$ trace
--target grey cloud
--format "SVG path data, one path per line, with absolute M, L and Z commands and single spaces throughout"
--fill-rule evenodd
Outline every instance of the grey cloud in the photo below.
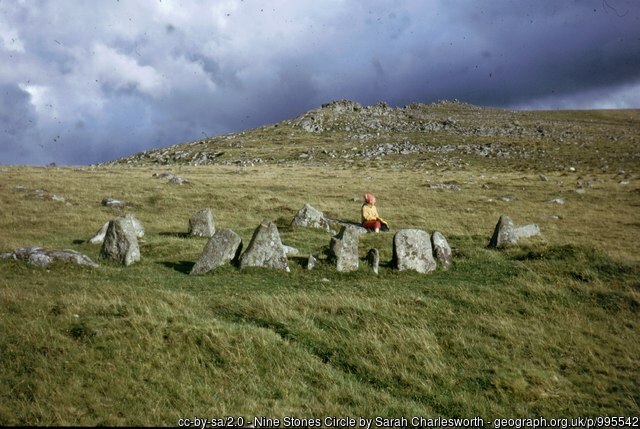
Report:
M 158 3 L 101 2 L 93 3 L 44 1 L 36 4 L 0 2 L 0 18 L 19 37 L 25 52 L 0 44 L 0 60 L 11 66 L 0 70 L 3 104 L 0 108 L 0 124 L 6 131 L 2 140 L 3 164 L 16 162 L 73 164 L 99 162 L 143 150 L 280 121 L 334 99 L 349 98 L 367 105 L 382 101 L 395 105 L 455 98 L 480 105 L 527 108 L 620 106 L 640 108 L 640 2 L 635 0 L 575 1 L 507 1 L 478 2 L 467 0 L 389 2 L 385 0 L 309 3 L 275 0 L 267 7 L 249 1 L 227 2 L 223 11 L 209 1 L 165 1 Z M 27 79 L 39 92 L 38 100 L 25 91 Z M 56 107 L 44 108 L 46 102 Z

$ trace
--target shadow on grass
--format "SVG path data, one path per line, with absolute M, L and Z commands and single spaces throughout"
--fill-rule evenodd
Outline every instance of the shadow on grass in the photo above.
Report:
M 180 261 L 178 262 L 166 261 L 163 262 L 158 262 L 162 265 L 168 268 L 173 269 L 183 274 L 189 274 L 196 262 L 190 261 Z
M 88 240 L 78 239 L 74 239 L 72 242 L 72 244 L 77 245 L 81 244 L 88 243 Z
M 180 238 L 191 238 L 191 235 L 187 232 L 160 232 L 159 235 L 162 236 L 166 236 Z

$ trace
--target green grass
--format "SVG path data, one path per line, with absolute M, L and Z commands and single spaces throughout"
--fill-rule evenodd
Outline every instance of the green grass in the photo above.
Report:
M 619 173 L 599 170 L 599 155 L 574 146 L 563 149 L 585 161 L 585 171 L 559 171 L 542 161 L 534 170 L 469 158 L 464 169 L 398 167 L 405 160 L 368 163 L 366 168 L 339 164 L 318 166 L 287 164 L 240 168 L 234 166 L 164 167 L 190 181 L 181 187 L 150 177 L 163 167 L 38 168 L 10 167 L 0 168 L 0 252 L 30 245 L 79 250 L 102 264 L 95 270 L 57 263 L 43 270 L 18 261 L 0 260 L 0 425 L 174 425 L 183 417 L 261 416 L 278 417 L 372 416 L 525 417 L 566 417 L 640 414 L 639 356 L 640 264 L 636 245 L 640 236 L 637 212 L 640 201 L 637 173 L 625 163 L 627 185 L 619 185 Z M 362 235 L 359 248 L 361 258 L 374 246 L 381 251 L 381 273 L 376 277 L 363 260 L 357 273 L 339 273 L 324 259 L 331 233 L 287 226 L 305 201 L 333 217 L 357 222 L 361 195 L 368 190 L 377 194 L 380 213 L 394 228 L 411 227 L 443 232 L 453 248 L 454 264 L 449 271 L 438 270 L 430 275 L 395 271 L 390 265 L 393 234 Z M 218 228 L 229 227 L 240 234 L 246 247 L 255 227 L 265 218 L 277 222 L 283 242 L 299 249 L 300 255 L 290 258 L 291 273 L 256 268 L 241 270 L 228 265 L 204 276 L 188 276 L 207 240 L 185 237 L 189 215 L 203 207 L 212 207 Z M 142 261 L 126 268 L 99 260 L 99 247 L 84 243 L 106 220 L 125 212 L 135 213 L 147 230 L 141 245 Z M 543 234 L 502 252 L 485 248 L 501 213 L 507 213 L 516 224 L 539 223 Z M 128 211 L 102 207 L 99 202 L 107 195 L 134 203 Z M 616 120 L 618 114 L 566 113 L 568 120 Z M 40 188 L 64 196 L 71 204 L 36 199 L 30 191 Z M 428 183 L 458 183 L 460 192 L 430 189 Z M 320 256 L 320 266 L 309 272 L 303 267 L 309 254 Z M 635 150 L 633 137 L 621 143 L 620 153 Z M 590 181 L 585 194 L 574 193 L 578 181 Z M 559 195 L 566 199 L 564 206 L 544 202 Z M 509 194 L 518 198 L 506 204 L 497 198 Z M 266 140 L 264 151 L 274 149 Z

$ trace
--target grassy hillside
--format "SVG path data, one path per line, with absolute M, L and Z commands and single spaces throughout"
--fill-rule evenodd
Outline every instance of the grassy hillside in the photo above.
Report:
M 382 106 L 364 107 L 341 101 L 280 124 L 136 155 L 101 167 L 0 167 L 0 253 L 29 245 L 80 250 L 102 265 L 95 270 L 60 263 L 41 269 L 20 261 L 0 260 L 0 423 L 4 425 L 176 425 L 179 418 L 241 416 L 252 423 L 254 416 L 309 418 L 331 416 L 431 416 L 501 418 L 526 417 L 631 416 L 640 414 L 640 258 L 638 253 L 640 192 L 640 111 L 558 112 L 509 112 L 451 103 L 393 109 Z M 324 258 L 332 234 L 288 226 L 305 201 L 334 218 L 358 221 L 361 195 L 366 191 L 376 194 L 380 213 L 396 229 L 408 227 L 442 231 L 454 249 L 453 268 L 428 275 L 393 270 L 390 265 L 393 234 L 362 235 L 359 248 L 362 258 L 372 246 L 380 249 L 382 266 L 378 277 L 363 262 L 358 273 L 338 273 Z M 241 235 L 246 246 L 255 227 L 265 218 L 276 221 L 284 243 L 300 249 L 299 256 L 290 258 L 291 273 L 227 266 L 203 276 L 188 276 L 207 239 L 186 237 L 188 216 L 202 207 L 212 207 L 217 228 L 229 227 Z M 129 211 L 147 228 L 141 243 L 142 261 L 126 268 L 99 260 L 100 247 L 85 242 L 106 220 Z M 538 223 L 543 234 L 502 252 L 485 248 L 501 213 L 506 213 L 518 224 Z M 110 196 L 131 202 L 129 209 L 103 208 L 100 200 Z M 180 186 L 151 176 L 168 170 L 188 181 Z M 309 253 L 321 257 L 319 266 L 310 272 L 303 268 Z M 547 202 L 562 197 L 565 204 Z

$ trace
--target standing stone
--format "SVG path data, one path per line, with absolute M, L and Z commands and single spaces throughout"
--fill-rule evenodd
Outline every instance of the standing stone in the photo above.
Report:
M 202 254 L 190 272 L 191 275 L 195 275 L 207 273 L 213 269 L 238 259 L 242 248 L 242 241 L 239 235 L 233 231 L 225 228 L 216 232 L 209 240 L 205 246 Z
M 433 257 L 430 237 L 428 233 L 422 230 L 414 229 L 402 229 L 395 234 L 393 241 L 393 257 L 394 263 L 398 270 L 414 270 L 420 273 L 428 273 L 434 271 L 436 267 L 436 262 Z
M 240 260 L 240 268 L 251 267 L 253 266 L 284 270 L 289 273 L 288 260 L 283 248 L 277 227 L 273 222 L 264 220 L 256 229 L 246 250 Z
M 310 255 L 308 259 L 306 269 L 308 270 L 312 270 L 315 266 L 317 262 L 317 259 L 312 255 Z
M 99 244 L 103 243 L 109 223 L 110 222 L 105 222 L 92 238 L 87 241 L 92 244 Z M 131 214 L 126 214 L 125 217 L 131 220 L 137 238 L 142 238 L 145 232 L 144 228 L 140 221 Z
M 189 233 L 191 236 L 206 237 L 212 237 L 215 232 L 215 221 L 212 212 L 210 208 L 204 208 L 194 213 L 191 217 L 189 221 Z
M 496 225 L 493 235 L 488 246 L 490 248 L 503 248 L 509 245 L 517 244 L 517 237 L 514 232 L 514 225 L 512 221 L 508 216 L 503 214 Z
M 326 230 L 326 231 L 330 231 L 330 226 L 328 222 L 324 217 L 323 213 L 313 207 L 306 202 L 304 205 L 298 212 L 292 221 L 292 225 L 304 227 L 308 227 Z
M 447 270 L 451 266 L 452 260 L 452 254 L 451 249 L 446 239 L 439 231 L 435 231 L 431 237 L 431 241 L 435 258 L 441 263 L 444 270 Z
M 367 256 L 367 260 L 369 264 L 372 268 L 375 274 L 378 274 L 379 270 L 379 252 L 377 248 L 373 248 L 368 251 Z
M 124 217 L 117 217 L 109 222 L 105 237 L 100 254 L 101 258 L 114 260 L 128 266 L 135 262 L 140 260 L 140 254 L 138 242 L 133 224 L 130 218 Z
M 341 272 L 348 272 L 358 270 L 358 239 L 359 235 L 355 228 L 348 226 L 343 226 L 338 234 L 331 239 L 330 246 L 330 258 L 335 261 L 337 270 Z

